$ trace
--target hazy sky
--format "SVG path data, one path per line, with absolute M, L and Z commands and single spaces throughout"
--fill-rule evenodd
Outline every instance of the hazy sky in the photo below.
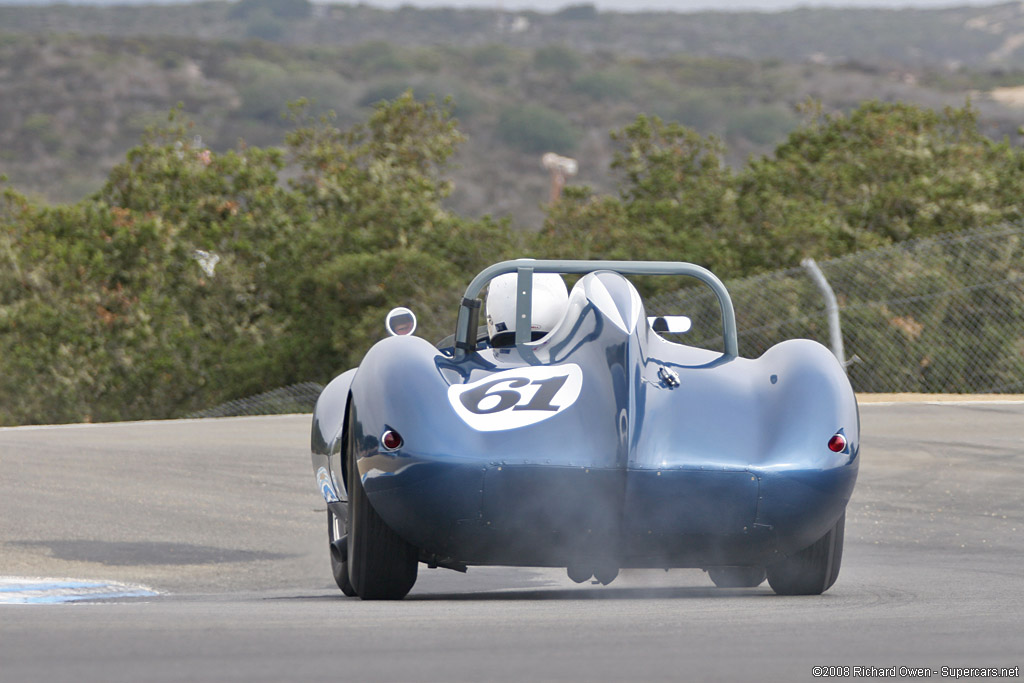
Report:
M 539 0 L 360 0 L 366 4 L 381 7 L 398 7 L 404 5 L 412 5 L 422 7 L 463 7 L 515 9 L 529 9 L 549 11 L 568 5 L 590 3 L 601 9 L 621 11 L 656 10 L 668 10 L 689 11 L 705 9 L 726 10 L 754 9 L 763 10 L 778 10 L 799 7 L 885 7 L 894 8 L 907 7 L 930 8 L 956 6 L 1001 4 L 996 0 L 563 0 L 555 2 Z
M 311 0 L 317 2 L 344 4 L 365 4 L 385 8 L 395 8 L 405 5 L 424 7 L 464 7 L 512 10 L 527 9 L 542 11 L 554 11 L 568 5 L 592 4 L 600 9 L 622 11 L 659 10 L 663 11 L 730 10 L 784 10 L 799 7 L 842 7 L 933 8 L 954 6 L 1003 4 L 1006 0 L 546 0 Z M 165 4 L 189 0 L 0 0 L 0 5 L 13 4 L 51 4 L 58 2 L 69 4 Z

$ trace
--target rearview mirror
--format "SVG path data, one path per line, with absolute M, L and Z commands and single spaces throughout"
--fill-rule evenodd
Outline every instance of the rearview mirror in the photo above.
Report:
M 686 316 L 676 315 L 674 316 L 652 316 L 648 317 L 648 321 L 651 327 L 655 332 L 662 333 L 682 334 L 689 331 L 692 326 L 692 322 L 690 318 Z
M 398 307 L 393 309 L 388 313 L 385 324 L 387 331 L 390 336 L 405 336 L 412 335 L 416 328 L 417 324 L 416 316 L 410 309 L 403 307 Z

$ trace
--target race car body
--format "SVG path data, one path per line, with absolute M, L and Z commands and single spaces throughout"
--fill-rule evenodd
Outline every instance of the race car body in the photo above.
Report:
M 329 509 L 329 531 L 335 575 L 343 591 L 365 598 L 401 598 L 413 585 L 418 561 L 461 570 L 472 565 L 565 566 L 573 579 L 610 582 L 621 568 L 705 567 L 719 586 L 759 585 L 766 577 L 778 593 L 821 593 L 835 581 L 841 559 L 844 513 L 858 473 L 859 421 L 855 397 L 841 365 L 822 345 L 806 340 L 783 341 L 755 360 L 738 357 L 733 307 L 724 286 L 707 271 L 692 264 L 516 260 L 494 265 L 475 279 L 464 297 L 455 339 L 439 347 L 415 336 L 390 336 L 371 348 L 358 368 L 342 374 L 325 389 L 316 406 L 313 423 L 313 466 Z M 625 274 L 684 275 L 701 279 L 717 293 L 722 309 L 724 352 L 715 352 L 669 341 L 649 323 L 640 296 Z M 477 297 L 491 277 L 518 272 L 516 344 L 492 348 L 476 334 Z M 558 325 L 532 342 L 529 332 L 533 273 L 581 273 Z

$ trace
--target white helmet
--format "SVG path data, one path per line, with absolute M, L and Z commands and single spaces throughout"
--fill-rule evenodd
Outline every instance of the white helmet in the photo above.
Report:
M 531 337 L 535 339 L 551 331 L 564 315 L 568 305 L 568 295 L 566 287 L 560 275 L 553 273 L 534 273 L 533 278 Z M 504 344 L 510 344 L 515 335 L 518 273 L 507 273 L 494 278 L 489 285 L 485 308 L 488 335 L 494 345 L 496 336 L 505 335 Z

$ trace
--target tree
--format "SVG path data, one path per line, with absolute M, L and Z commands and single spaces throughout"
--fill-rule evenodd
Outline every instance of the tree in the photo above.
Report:
M 459 219 L 441 206 L 451 187 L 441 174 L 462 138 L 447 107 L 417 100 L 408 92 L 393 101 L 379 103 L 367 123 L 342 131 L 333 126 L 330 116 L 310 121 L 297 111 L 301 125 L 287 137 L 296 166 L 302 170 L 291 186 L 304 198 L 316 220 L 302 239 L 305 267 L 295 280 L 291 309 L 298 312 L 293 321 L 305 329 L 292 329 L 292 339 L 305 338 L 318 349 L 304 357 L 317 366 L 302 369 L 309 376 L 328 377 L 339 370 L 353 366 L 381 332 L 386 310 L 399 304 L 429 313 L 421 317 L 422 335 L 439 338 L 452 332 L 460 290 L 479 269 L 508 255 L 517 245 L 506 224 Z
M 289 232 L 303 223 L 303 207 L 276 182 L 284 161 L 280 151 L 246 148 L 218 155 L 187 142 L 187 125 L 175 109 L 166 128 L 149 131 L 142 144 L 132 150 L 96 196 L 73 205 L 40 208 L 26 203 L 5 228 L 18 280 L 3 301 L 6 325 L 0 331 L 5 379 L 25 386 L 18 399 L 4 404 L 16 421 L 104 420 L 177 415 L 221 399 L 257 390 L 274 379 L 262 364 L 263 350 L 273 343 L 280 321 L 274 317 L 282 265 L 289 264 Z
M 902 103 L 867 102 L 847 116 L 823 114 L 813 103 L 806 108 L 810 119 L 790 135 L 773 156 L 753 160 L 740 175 L 736 193 L 740 223 L 744 226 L 742 268 L 747 271 L 794 265 L 803 256 L 825 258 L 898 241 L 1021 218 L 1019 191 L 1023 179 L 1024 159 L 1019 148 L 986 138 L 978 128 L 977 112 L 969 104 L 960 109 L 947 108 L 941 112 Z
M 556 254 L 581 253 L 593 256 L 650 259 L 682 259 L 708 266 L 726 278 L 799 265 L 804 257 L 824 259 L 913 238 L 1020 219 L 1019 189 L 1024 183 L 1024 153 L 1017 147 L 988 139 L 979 131 L 976 111 L 969 106 L 939 112 L 910 105 L 868 102 L 848 115 L 824 115 L 812 102 L 805 110 L 809 118 L 770 156 L 752 159 L 745 168 L 733 173 L 724 165 L 722 144 L 679 125 L 644 116 L 613 136 L 619 145 L 611 167 L 623 176 L 618 197 L 596 197 L 584 188 L 568 188 L 562 201 L 550 207 L 544 231 L 545 248 Z
M 685 260 L 705 265 L 724 275 L 734 274 L 734 176 L 723 160 L 724 148 L 713 136 L 706 138 L 677 123 L 666 123 L 656 117 L 639 116 L 630 126 L 611 135 L 619 145 L 611 167 L 623 177 L 619 197 L 599 197 L 582 188 L 570 188 L 559 202 L 550 207 L 541 242 L 546 253 L 565 257 L 652 260 Z M 644 283 L 643 288 L 647 294 L 680 285 L 661 278 Z
M 536 153 L 555 151 L 565 153 L 570 151 L 575 147 L 579 134 L 568 118 L 559 112 L 539 104 L 529 103 L 504 108 L 499 117 L 497 135 L 508 144 L 522 151 Z
M 341 132 L 326 118 L 300 124 L 288 137 L 289 151 L 246 146 L 217 155 L 195 143 L 180 109 L 172 111 L 166 126 L 150 131 L 93 198 L 69 206 L 39 207 L 13 192 L 4 193 L 0 215 L 0 422 L 13 423 L 132 419 L 177 416 L 224 401 L 299 381 L 328 379 L 357 362 L 369 345 L 381 337 L 386 309 L 404 302 L 420 311 L 425 335 L 441 337 L 454 329 L 454 320 L 443 320 L 434 311 L 456 312 L 459 290 L 483 263 L 506 256 L 508 226 L 490 221 L 468 221 L 449 214 L 440 203 L 450 188 L 440 173 L 461 137 L 447 109 L 406 95 L 378 106 L 368 122 Z M 280 180 L 289 162 L 294 164 L 291 183 Z

